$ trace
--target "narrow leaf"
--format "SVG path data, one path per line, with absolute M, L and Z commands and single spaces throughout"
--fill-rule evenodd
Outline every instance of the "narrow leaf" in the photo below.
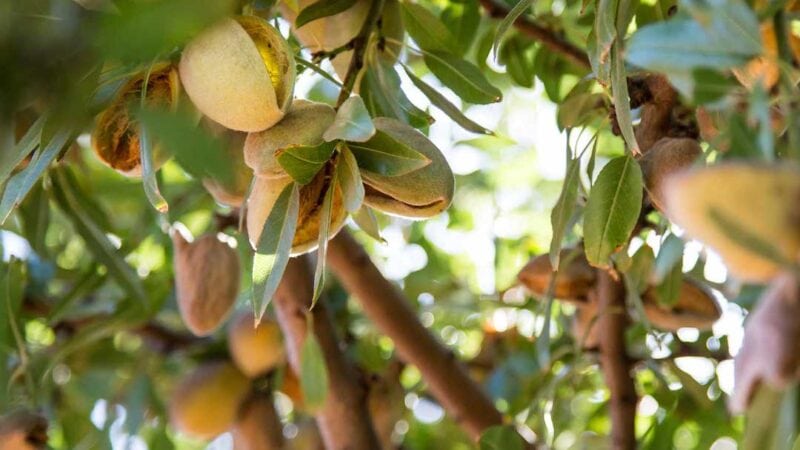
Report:
M 507 31 L 521 15 L 529 9 L 533 3 L 533 0 L 520 0 L 503 19 L 500 23 L 496 31 L 492 48 L 495 55 L 495 59 L 497 59 L 499 45 Z
M 46 145 L 41 147 L 27 167 L 12 177 L 6 184 L 0 203 L 0 224 L 3 224 L 10 214 L 24 199 L 35 183 L 54 160 L 68 141 L 71 135 L 71 131 L 66 129 L 62 129 L 57 131 Z
M 569 222 L 575 207 L 580 177 L 580 162 L 579 158 L 571 158 L 567 165 L 567 170 L 561 192 L 557 201 L 551 213 L 552 237 L 549 255 L 552 267 L 559 267 L 559 259 L 562 242 Z
M 611 80 L 611 85 L 616 115 L 616 119 L 619 125 L 621 133 L 630 151 L 635 155 L 639 155 L 641 152 L 638 145 L 633 128 L 628 89 L 627 84 L 627 76 L 623 58 L 621 45 L 618 41 L 612 48 L 611 65 L 612 65 Z
M 300 381 L 304 402 L 307 408 L 312 412 L 317 410 L 323 406 L 327 397 L 328 387 L 328 376 L 324 356 L 321 348 L 313 333 L 309 332 L 306 337 L 301 350 L 301 366 Z M 311 321 L 307 329 L 312 330 Z
M 479 442 L 480 450 L 522 450 L 526 447 L 522 439 L 516 431 L 513 426 L 507 425 L 496 425 L 486 429 L 481 436 Z
M 425 63 L 434 75 L 466 102 L 478 104 L 485 104 L 497 102 L 502 99 L 502 92 L 490 83 L 478 67 L 471 63 L 447 52 L 434 51 L 424 53 Z
M 457 46 L 455 39 L 450 32 L 440 20 L 424 7 L 418 4 L 409 2 L 402 2 L 402 13 L 403 23 L 408 33 L 423 50 L 430 51 L 449 51 Z
M 444 112 L 452 119 L 463 128 L 469 131 L 481 134 L 493 135 L 492 132 L 468 118 L 460 109 L 453 104 L 443 95 L 438 91 L 426 83 L 414 74 L 408 67 L 404 65 L 404 69 L 412 82 L 431 102 L 431 103 Z
M 397 119 L 407 123 L 416 128 L 424 128 L 434 121 L 430 116 L 413 105 L 402 91 L 400 79 L 392 64 L 386 62 L 384 58 L 370 57 L 362 79 L 360 93 L 367 108 L 373 117 L 388 117 Z
M 4 183 L 13 170 L 30 154 L 39 146 L 41 139 L 41 135 L 44 125 L 47 120 L 47 116 L 43 115 L 38 118 L 30 127 L 19 141 L 10 152 L 0 152 L 0 186 Z
M 359 168 L 386 176 L 399 176 L 422 168 L 430 164 L 431 160 L 421 153 L 413 149 L 404 143 L 397 140 L 384 132 L 378 131 L 372 139 L 363 143 L 352 143 L 348 145 L 358 162 Z
M 382 243 L 386 243 L 380 234 L 380 227 L 376 217 L 372 209 L 365 205 L 363 205 L 352 217 L 361 230 L 374 239 Z
M 637 162 L 631 156 L 627 155 L 612 159 L 601 171 L 590 193 L 585 212 L 584 223 L 584 238 L 587 259 L 592 265 L 603 268 L 609 267 L 609 257 L 621 246 L 626 243 L 637 222 L 641 208 L 642 196 L 642 174 Z
M 323 135 L 323 139 L 328 142 L 336 140 L 342 140 L 354 142 L 364 142 L 370 139 L 375 134 L 376 130 L 365 104 L 360 96 L 352 96 L 345 101 L 338 109 L 335 120 Z
M 152 141 L 150 138 L 150 134 L 145 126 L 141 126 L 139 131 L 140 149 L 140 154 L 142 173 L 142 178 L 145 194 L 151 205 L 160 213 L 166 213 L 168 210 L 168 204 L 160 192 L 153 163 Z
M 252 275 L 254 312 L 258 322 L 264 314 L 269 303 L 272 299 L 288 262 L 296 227 L 299 210 L 299 189 L 297 183 L 290 183 L 281 193 L 267 219 L 261 233 L 254 258 Z
M 362 206 L 365 195 L 365 190 L 356 159 L 347 145 L 342 145 L 336 173 L 338 174 L 338 181 L 342 189 L 344 204 L 347 211 L 354 214 Z
M 312 181 L 319 171 L 330 158 L 336 146 L 336 142 L 325 142 L 316 146 L 300 146 L 290 147 L 280 152 L 277 156 L 277 161 L 286 172 L 299 184 L 304 185 Z
M 684 247 L 684 243 L 680 238 L 673 234 L 669 234 L 662 243 L 655 261 L 655 265 L 653 275 L 653 282 L 659 283 L 666 278 L 676 265 L 682 266 L 682 262 Z
M 333 197 L 336 187 L 336 183 L 331 183 L 328 188 L 325 194 L 322 206 L 319 229 L 317 257 L 314 280 L 314 288 L 311 305 L 312 310 L 320 296 L 325 283 L 325 269 L 327 248 L 328 246 L 330 222 L 331 222 Z M 337 164 L 334 169 L 333 179 L 338 179 L 339 165 Z
M 332 16 L 347 10 L 355 4 L 357 0 L 320 0 L 304 8 L 298 15 L 294 24 L 295 28 L 299 28 L 308 23 L 321 18 Z

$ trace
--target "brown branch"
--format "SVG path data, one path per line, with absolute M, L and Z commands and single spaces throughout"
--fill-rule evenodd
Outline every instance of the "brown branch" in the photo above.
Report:
M 349 97 L 354 88 L 359 73 L 363 67 L 364 63 L 364 58 L 371 34 L 378 22 L 382 13 L 384 4 L 384 0 L 372 0 L 365 20 L 359 33 L 352 41 L 353 54 L 337 102 L 337 108 L 343 104 L 345 100 Z
M 365 381 L 360 379 L 358 373 L 343 353 L 323 297 L 318 301 L 313 310 L 313 331 L 323 351 L 329 382 L 328 397 L 316 417 L 326 448 L 332 450 L 372 450 L 380 448 L 366 406 L 367 390 Z M 289 362 L 297 374 L 301 371 L 301 351 L 308 329 L 306 314 L 310 306 L 313 292 L 313 276 L 307 257 L 297 257 L 290 260 L 274 298 L 274 306 L 279 324 L 284 334 Z
M 417 367 L 432 393 L 454 419 L 476 440 L 486 428 L 503 423 L 502 417 L 490 399 L 469 376 L 465 368 L 456 357 L 423 326 L 408 301 L 398 289 L 383 277 L 364 250 L 347 231 L 342 231 L 329 243 L 328 261 L 332 270 L 348 291 L 359 300 L 365 314 L 385 335 L 392 339 L 402 360 Z
M 591 69 L 589 59 L 585 51 L 552 30 L 545 27 L 521 15 L 515 22 L 514 25 L 518 30 L 537 41 L 551 50 L 560 54 L 573 63 L 583 68 Z M 501 19 L 506 17 L 510 11 L 508 7 L 498 0 L 480 0 L 483 7 L 487 12 L 490 17 Z
M 607 271 L 598 269 L 598 282 L 591 294 L 596 296 L 601 313 L 598 319 L 600 342 L 600 360 L 605 380 L 610 392 L 610 407 L 612 448 L 616 450 L 634 450 L 636 446 L 635 425 L 637 394 L 632 376 L 633 364 L 627 353 L 625 342 L 625 331 L 628 324 L 628 319 L 625 309 L 625 294 L 622 284 L 613 278 Z
M 233 428 L 234 447 L 238 450 L 284 450 L 285 442 L 280 419 L 276 410 L 271 392 L 254 392 L 241 407 L 238 419 Z

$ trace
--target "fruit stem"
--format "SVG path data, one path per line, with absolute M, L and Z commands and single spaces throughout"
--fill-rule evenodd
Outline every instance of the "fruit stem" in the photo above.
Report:
M 384 0 L 372 0 L 367 16 L 358 35 L 349 42 L 346 46 L 352 45 L 353 55 L 345 77 L 343 81 L 343 86 L 337 101 L 337 109 L 347 100 L 352 92 L 359 73 L 364 65 L 364 58 L 369 41 L 370 36 L 375 28 L 381 16 L 384 4 Z

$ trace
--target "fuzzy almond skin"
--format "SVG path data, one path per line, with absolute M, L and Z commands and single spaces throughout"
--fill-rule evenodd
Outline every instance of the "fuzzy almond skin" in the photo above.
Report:
M 646 316 L 653 326 L 663 330 L 675 331 L 681 328 L 688 327 L 697 328 L 701 330 L 708 330 L 721 317 L 721 308 L 711 294 L 705 289 L 690 279 L 683 279 L 677 303 L 670 308 L 665 307 L 659 304 L 656 295 L 655 289 L 650 288 L 643 294 L 644 311 Z
M 740 352 L 736 355 L 734 369 L 735 381 L 734 392 L 730 400 L 730 407 L 735 412 L 745 412 L 759 384 L 763 382 L 777 389 L 785 388 L 800 377 L 800 309 L 800 286 L 797 279 L 791 274 L 783 273 L 772 282 L 748 317 L 745 326 L 743 343 Z
M 128 177 L 140 177 L 142 170 L 141 164 L 139 131 L 129 114 L 129 107 L 134 102 L 140 101 L 146 72 L 142 72 L 135 76 L 121 88 L 107 108 L 98 116 L 96 124 L 91 136 L 91 145 L 94 152 L 102 163 Z M 171 64 L 161 63 L 154 66 L 149 75 L 147 86 L 146 102 L 149 106 L 176 107 L 180 91 L 180 83 L 177 71 Z M 152 149 L 154 168 L 157 169 L 168 160 L 169 155 L 155 145 Z
M 265 316 L 258 326 L 254 326 L 253 314 L 245 312 L 236 316 L 231 322 L 228 329 L 228 348 L 232 358 L 237 367 L 246 375 L 251 378 L 260 376 L 285 363 L 285 354 L 281 330 L 276 322 Z
M 230 169 L 233 174 L 233 179 L 224 182 L 210 177 L 202 180 L 203 185 L 217 203 L 232 207 L 239 208 L 243 203 L 253 177 L 252 171 L 245 165 L 242 151 L 247 134 L 226 129 L 220 125 L 208 119 L 203 121 L 203 125 L 217 137 L 222 139 L 225 144 L 225 153 L 230 164 Z
M 664 212 L 664 194 L 663 190 L 665 179 L 691 167 L 703 153 L 697 141 L 689 138 L 662 138 L 638 160 L 641 168 L 648 195 L 653 206 Z
M 244 144 L 244 158 L 246 165 L 252 169 L 256 176 L 271 178 L 287 176 L 285 172 L 276 159 L 276 153 L 281 150 L 296 146 L 315 146 L 323 143 L 323 133 L 334 121 L 336 112 L 332 107 L 326 104 L 301 100 L 296 100 L 282 120 L 274 126 L 261 132 L 248 134 Z
M 750 61 L 743 67 L 733 69 L 732 72 L 739 82 L 748 89 L 752 90 L 759 81 L 764 87 L 768 91 L 776 85 L 780 76 L 779 60 L 777 39 L 773 23 L 770 21 L 761 25 L 761 35 L 764 51 L 763 55 L 757 57 Z M 794 33 L 790 33 L 789 38 L 789 45 L 795 57 L 800 56 L 800 39 Z
M 412 219 L 421 219 L 433 217 L 448 208 L 452 201 L 455 185 L 454 177 L 449 165 L 440 150 L 420 132 L 403 123 L 393 119 L 383 117 L 374 119 L 376 129 L 406 144 L 431 160 L 430 164 L 420 169 L 401 176 L 389 177 L 374 173 L 362 171 L 362 176 L 365 186 L 365 204 L 384 213 Z
M 190 243 L 177 232 L 173 234 L 174 256 L 174 265 L 177 301 L 182 318 L 188 329 L 197 336 L 205 336 L 213 333 L 228 315 L 235 302 L 239 287 L 241 269 L 237 253 L 214 235 L 205 235 Z
M 195 38 L 184 49 L 180 63 L 180 75 L 186 91 L 194 104 L 201 112 L 213 120 L 230 129 L 249 132 L 264 130 L 275 124 L 283 117 L 291 99 L 291 92 L 282 100 L 271 79 L 267 64 L 274 63 L 264 60 L 254 39 L 239 21 L 228 18 L 218 23 Z M 279 48 L 274 50 L 283 53 L 278 56 L 289 59 L 289 67 L 281 76 L 287 78 L 282 82 L 294 85 L 294 63 L 292 53 L 286 51 L 288 44 Z M 247 20 L 260 20 L 262 29 L 282 40 L 278 32 L 265 21 L 252 17 Z
M 180 432 L 202 439 L 210 439 L 228 430 L 235 421 L 242 403 L 250 390 L 249 380 L 231 364 L 226 362 L 204 364 L 178 384 L 169 402 L 169 414 L 172 425 Z
M 300 187 L 300 205 L 295 235 L 292 245 L 291 254 L 295 256 L 315 250 L 318 245 L 319 228 L 321 217 L 323 200 L 328 184 L 326 172 L 327 168 L 323 168 L 310 184 Z M 249 197 L 246 221 L 251 246 L 256 249 L 265 223 L 283 189 L 293 181 L 290 177 L 286 176 L 281 178 L 267 178 L 257 177 Z M 341 229 L 348 215 L 343 203 L 343 194 L 340 186 L 337 182 L 334 191 L 329 228 L 329 238 L 333 238 Z
M 745 282 L 767 282 L 780 272 L 781 265 L 753 250 L 740 238 L 730 236 L 730 227 L 769 245 L 775 252 L 788 261 L 796 261 L 800 245 L 800 228 L 795 210 L 800 193 L 800 169 L 790 164 L 774 166 L 740 163 L 724 163 L 716 166 L 686 171 L 669 178 L 665 183 L 666 212 L 673 222 L 684 228 L 688 235 L 704 243 L 719 253 L 731 273 Z
M 589 265 L 582 250 L 565 248 L 560 251 L 561 268 L 556 279 L 553 293 L 556 298 L 580 304 L 586 304 L 589 292 L 596 282 L 596 270 Z M 543 254 L 534 258 L 525 265 L 517 275 L 518 280 L 529 290 L 539 296 L 545 296 L 554 272 L 548 254 Z
M 47 448 L 47 444 L 48 438 L 47 433 L 48 423 L 46 419 L 40 415 L 26 410 L 17 410 L 0 416 L 0 450 L 43 450 Z

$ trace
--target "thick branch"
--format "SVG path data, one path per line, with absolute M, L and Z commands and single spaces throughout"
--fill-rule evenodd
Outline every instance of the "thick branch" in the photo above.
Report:
M 372 0 L 365 20 L 359 33 L 352 41 L 353 55 L 337 101 L 337 108 L 349 97 L 354 88 L 358 75 L 364 64 L 364 58 L 371 34 L 378 22 L 382 13 L 384 4 L 384 0 Z
M 256 392 L 242 406 L 239 417 L 233 429 L 234 447 L 238 450 L 283 450 L 285 444 L 280 419 L 276 410 L 271 392 Z
M 313 308 L 313 331 L 323 351 L 329 380 L 328 398 L 316 417 L 327 450 L 373 450 L 380 447 L 366 407 L 367 385 L 360 380 L 358 373 L 346 358 L 341 348 L 323 297 Z M 274 299 L 274 305 L 278 321 L 286 339 L 287 352 L 290 365 L 298 374 L 301 370 L 301 351 L 307 331 L 306 313 L 310 307 L 313 290 L 313 275 L 306 256 L 290 259 Z
M 600 313 L 598 321 L 600 340 L 600 360 L 605 380 L 610 392 L 610 413 L 612 425 L 612 448 L 616 450 L 632 450 L 636 449 L 635 422 L 637 396 L 632 375 L 633 364 L 627 353 L 625 342 L 625 330 L 628 324 L 628 319 L 625 309 L 625 293 L 621 283 L 614 279 L 608 272 L 598 269 L 598 281 L 593 294 L 597 296 Z
M 514 26 L 523 33 L 536 40 L 549 49 L 560 54 L 570 61 L 581 67 L 590 69 L 591 65 L 585 51 L 567 40 L 562 36 L 547 28 L 521 15 L 515 22 Z M 510 11 L 508 7 L 498 0 L 479 0 L 490 17 L 502 19 L 507 16 Z
M 432 393 L 454 419 L 460 423 L 473 438 L 477 440 L 485 428 L 502 423 L 502 417 L 490 399 L 470 377 L 464 367 L 449 350 L 430 333 L 420 322 L 415 312 L 399 290 L 382 276 L 361 246 L 346 231 L 342 231 L 329 243 L 328 261 L 332 270 L 347 290 L 359 300 L 366 315 L 385 335 L 392 339 L 402 360 L 417 367 Z

